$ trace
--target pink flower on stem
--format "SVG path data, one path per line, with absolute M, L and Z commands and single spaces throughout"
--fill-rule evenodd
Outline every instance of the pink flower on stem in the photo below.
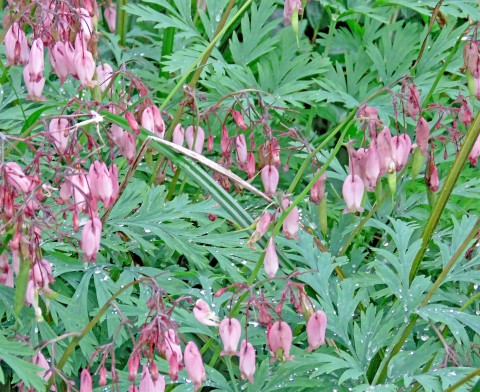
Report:
M 289 213 L 283 222 L 283 227 L 282 232 L 286 237 L 288 239 L 298 239 L 299 219 L 299 211 L 296 205 Z M 289 199 L 283 198 L 282 203 L 283 209 L 286 210 L 292 203 Z
M 201 388 L 202 382 L 207 380 L 204 366 L 202 358 L 200 353 L 195 343 L 191 341 L 186 344 L 184 355 L 184 361 L 186 370 L 188 375 L 190 379 L 194 385 L 194 391 L 196 392 Z
M 326 177 L 326 173 L 325 171 L 315 183 L 310 190 L 310 201 L 315 204 L 319 205 L 325 195 Z
M 144 128 L 162 138 L 164 137 L 165 129 L 165 124 L 158 108 L 154 105 L 150 105 L 142 111 L 142 116 L 141 123 Z
M 136 379 L 138 373 L 138 369 L 140 364 L 140 359 L 138 354 L 135 354 L 131 355 L 128 361 L 128 373 L 129 373 L 128 377 L 129 381 L 134 382 Z
M 247 149 L 245 135 L 241 134 L 235 138 L 236 152 L 236 158 L 238 163 L 242 166 L 246 163 L 248 155 L 248 151 Z
M 428 152 L 428 143 L 430 136 L 430 129 L 428 124 L 426 120 L 422 117 L 420 117 L 417 123 L 416 132 L 416 141 L 417 145 L 424 155 L 427 156 Z
M 294 12 L 297 11 L 299 15 L 302 14 L 303 10 L 302 5 L 302 1 L 300 0 L 285 0 L 284 7 L 284 24 L 286 25 L 290 24 L 291 20 L 291 17 Z
M 343 184 L 342 191 L 343 196 L 347 207 L 342 213 L 355 212 L 363 212 L 364 210 L 361 206 L 362 201 L 365 187 L 363 181 L 359 176 L 355 175 L 349 174 L 346 178 Z
M 136 154 L 136 139 L 135 135 L 125 131 L 124 136 L 123 147 L 121 148 L 121 152 L 124 157 L 130 164 L 133 163 L 134 158 Z
M 43 78 L 44 62 L 44 47 L 43 42 L 39 37 L 33 41 L 32 46 L 30 51 L 29 62 L 29 72 L 30 82 L 39 82 Z
M 66 150 L 68 145 L 69 135 L 69 123 L 67 119 L 63 118 L 55 118 L 50 121 L 49 128 L 49 134 L 55 145 L 60 154 L 63 154 Z
M 393 146 L 391 133 L 388 127 L 384 127 L 382 131 L 378 135 L 376 141 L 376 148 L 379 160 L 380 166 L 380 175 L 382 176 L 388 173 L 395 172 L 396 168 L 393 153 L 394 146 Z
M 256 167 L 255 156 L 252 152 L 249 152 L 247 156 L 246 170 L 247 172 L 248 179 L 250 179 L 254 177 L 256 171 Z
M 93 197 L 103 202 L 105 208 L 109 208 L 115 201 L 118 195 L 119 186 L 118 185 L 118 173 L 116 165 L 112 165 L 109 171 L 104 162 L 94 161 L 90 167 L 88 180 L 90 185 L 90 190 Z
M 480 155 L 480 137 L 478 137 L 468 157 L 471 164 L 475 166 L 477 163 L 478 158 Z
M 229 157 L 231 149 L 230 145 L 230 141 L 228 133 L 228 131 L 225 125 L 222 126 L 221 140 L 220 144 L 221 148 L 221 152 L 223 157 Z
M 235 318 L 226 318 L 221 321 L 219 328 L 219 332 L 223 345 L 223 349 L 220 355 L 226 355 L 230 356 L 237 355 L 237 350 L 241 335 L 241 325 L 239 321 Z
M 292 343 L 293 336 L 292 331 L 290 327 L 286 322 L 282 321 L 278 321 L 268 328 L 267 333 L 267 340 L 268 346 L 274 356 L 271 360 L 272 362 L 276 360 L 293 360 L 293 356 L 290 356 L 290 351 Z
M 367 153 L 365 169 L 365 177 L 367 185 L 367 191 L 373 191 L 377 183 L 380 173 L 380 163 L 377 151 L 375 138 L 371 142 Z
M 239 356 L 239 367 L 242 379 L 248 381 L 253 384 L 254 382 L 253 376 L 255 372 L 256 366 L 256 353 L 254 348 L 251 343 L 244 339 L 241 343 L 240 347 Z
M 14 22 L 7 31 L 4 37 L 5 49 L 6 54 L 7 58 L 7 66 L 16 65 L 20 62 L 22 65 L 26 65 L 29 61 L 30 48 L 29 48 L 25 33 L 20 27 L 18 23 Z
M 468 104 L 464 99 L 461 104 L 461 106 L 459 110 L 458 115 L 459 120 L 463 123 L 466 128 L 471 124 L 472 120 L 472 112 Z
M 176 381 L 178 378 L 178 372 L 183 368 L 182 361 L 183 357 L 181 348 L 179 342 L 178 337 L 173 329 L 168 329 L 165 335 L 164 340 L 164 351 L 165 357 L 169 363 L 169 374 L 172 381 Z
M 116 10 L 114 6 L 106 6 L 104 10 L 104 16 L 108 26 L 111 33 L 115 33 L 116 29 Z
M 50 63 L 54 72 L 56 73 L 60 80 L 61 86 L 65 81 L 69 74 L 69 60 L 67 56 L 67 52 L 66 45 L 61 41 L 57 41 L 49 50 L 49 55 Z
M 140 134 L 140 128 L 138 123 L 132 113 L 127 111 L 125 114 L 125 117 L 127 121 L 129 126 L 133 132 L 137 135 Z
M 19 165 L 15 162 L 9 162 L 4 165 L 5 175 L 6 180 L 8 184 L 14 188 L 17 192 L 22 193 L 30 193 L 33 189 L 34 183 L 30 177 L 25 174 Z
M 83 87 L 93 87 L 98 83 L 93 81 L 93 79 L 95 72 L 95 62 L 91 53 L 87 50 L 79 50 L 75 55 L 73 62 L 75 67 L 75 73 L 80 81 Z
M 392 156 L 395 163 L 397 173 L 399 171 L 400 171 L 407 161 L 408 159 L 408 147 L 404 138 L 400 136 L 393 136 L 392 139 L 393 152 Z
M 143 367 L 141 379 L 139 386 L 139 392 L 155 392 L 155 386 L 149 370 L 148 366 L 144 365 Z
M 261 172 L 261 178 L 264 188 L 266 195 L 272 197 L 275 193 L 278 185 L 279 179 L 279 173 L 276 167 L 272 165 L 266 165 Z
M 80 380 L 80 392 L 92 392 L 92 388 L 93 388 L 91 375 L 87 369 L 83 369 L 81 373 Z
M 107 370 L 105 366 L 102 366 L 99 371 L 99 386 L 106 386 L 107 384 Z
M 100 247 L 101 234 L 102 228 L 102 224 L 99 218 L 94 218 L 85 224 L 83 228 L 82 233 L 81 247 L 85 255 L 86 261 L 95 261 L 98 252 Z
M 177 145 L 182 146 L 183 146 L 185 138 L 185 131 L 181 124 L 177 124 L 174 129 L 172 138 L 172 142 Z
M 204 129 L 200 127 L 188 126 L 185 130 L 185 138 L 188 148 L 192 150 L 198 154 L 202 154 L 203 150 L 203 146 L 205 141 L 205 134 Z
M 233 110 L 231 110 L 232 117 L 234 121 L 239 128 L 243 130 L 246 130 L 247 128 L 245 121 L 241 113 L 237 111 Z
M 30 63 L 24 67 L 23 74 L 24 79 L 28 94 L 26 98 L 36 101 L 43 101 L 46 99 L 42 95 L 45 84 L 45 79 L 42 75 L 39 80 L 32 82 L 30 79 Z
M 204 325 L 211 326 L 218 326 L 218 318 L 214 313 L 210 311 L 209 305 L 204 301 L 202 299 L 198 299 L 194 306 L 193 312 L 194 316 L 197 320 L 199 322 Z
M 306 351 L 312 351 L 325 344 L 325 337 L 327 322 L 327 316 L 323 311 L 319 310 L 312 314 L 309 319 L 306 326 L 307 337 L 309 345 Z
M 411 118 L 415 119 L 417 115 L 420 111 L 420 99 L 419 92 L 415 84 L 411 83 L 413 84 L 406 84 L 406 88 L 408 89 L 407 98 L 407 113 Z
M 269 240 L 267 247 L 265 251 L 264 264 L 264 268 L 266 273 L 268 277 L 273 278 L 276 274 L 279 268 L 278 256 L 276 252 L 275 245 L 273 237 L 272 236 Z

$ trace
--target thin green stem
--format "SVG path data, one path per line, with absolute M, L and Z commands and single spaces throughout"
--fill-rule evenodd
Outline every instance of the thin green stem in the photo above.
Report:
M 228 356 L 227 355 L 225 359 L 227 366 L 228 370 L 231 380 L 235 392 L 238 392 L 238 389 L 236 380 L 233 369 L 231 358 Z
M 460 309 L 460 311 L 464 311 L 473 303 L 480 298 L 480 292 L 477 292 L 477 293 L 468 299 L 465 303 Z
M 420 304 L 419 308 L 426 306 L 449 272 L 459 258 L 464 252 L 471 242 L 478 234 L 480 227 L 480 218 L 479 218 L 467 237 L 465 239 L 453 255 L 436 280 Z M 394 340 L 393 347 L 389 352 L 389 354 L 381 363 L 378 371 L 372 384 L 382 383 L 386 379 L 388 366 L 391 360 L 400 351 L 416 323 L 419 317 L 418 313 L 416 313 L 411 315 L 409 324 L 407 326 L 401 333 L 400 337 Z
M 409 277 L 411 283 L 416 275 L 420 266 L 421 261 L 425 253 L 434 230 L 438 223 L 461 172 L 468 158 L 468 156 L 474 144 L 480 133 L 480 111 L 476 116 L 464 139 L 464 141 L 444 182 L 443 187 L 429 216 L 422 234 L 422 245 L 416 255 L 412 265 Z
M 120 38 L 118 43 L 122 46 L 125 46 L 126 42 L 126 35 L 127 31 L 126 24 L 126 13 L 123 7 L 127 4 L 127 0 L 118 0 L 117 3 L 116 12 L 117 16 L 116 23 L 116 31 Z

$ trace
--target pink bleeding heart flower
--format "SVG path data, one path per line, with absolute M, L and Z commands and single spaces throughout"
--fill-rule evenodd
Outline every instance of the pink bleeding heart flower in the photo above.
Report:
M 67 119 L 63 118 L 56 118 L 50 121 L 49 128 L 49 134 L 55 145 L 60 154 L 63 154 L 66 150 L 68 145 L 69 135 L 69 123 Z
M 261 178 L 264 188 L 266 194 L 271 197 L 275 194 L 279 181 L 279 173 L 276 167 L 272 165 L 265 165 L 261 172 Z
M 33 364 L 43 369 L 45 369 L 44 370 L 37 373 L 38 376 L 46 381 L 50 378 L 51 372 L 51 368 L 49 363 L 45 357 L 41 352 L 39 352 L 33 356 L 31 360 Z
M 177 335 L 173 329 L 168 329 L 165 335 L 164 340 L 164 351 L 165 357 L 169 363 L 169 374 L 172 381 L 176 381 L 178 378 L 178 372 L 183 368 L 182 361 L 183 357 L 182 352 Z
M 470 70 L 473 74 L 478 71 L 477 70 L 477 63 L 479 56 L 478 46 L 475 42 L 471 41 L 467 41 L 464 47 L 463 53 L 464 59 L 464 64 L 466 68 Z
M 102 223 L 99 218 L 94 218 L 85 224 L 83 228 L 82 233 L 81 247 L 85 255 L 85 259 L 88 261 L 94 262 L 100 247 L 101 234 L 102 228 Z
M 99 383 L 98 381 L 99 386 L 106 386 L 107 384 L 107 370 L 105 366 L 102 366 L 99 371 Z
M 427 156 L 428 154 L 428 144 L 430 136 L 430 129 L 428 124 L 426 120 L 422 117 L 420 117 L 417 123 L 416 132 L 416 141 L 417 145 L 424 155 Z
M 393 159 L 395 163 L 397 172 L 400 171 L 405 164 L 408 158 L 407 146 L 404 137 L 399 136 L 392 137 L 393 154 Z
M 277 321 L 267 329 L 267 340 L 268 346 L 274 356 L 271 360 L 272 362 L 276 360 L 293 360 L 293 356 L 290 356 L 290 351 L 292 343 L 293 336 L 292 331 L 290 327 L 286 322 L 282 321 Z
M 478 137 L 468 157 L 471 164 L 475 166 L 477 163 L 478 158 L 480 155 L 480 137 Z
M 39 80 L 32 82 L 30 79 L 30 63 L 24 67 L 23 74 L 24 79 L 28 94 L 26 98 L 36 101 L 43 101 L 46 99 L 42 95 L 45 84 L 45 79 L 42 75 Z
M 111 33 L 115 33 L 116 29 L 116 10 L 114 6 L 106 6 L 104 10 L 104 16 L 108 26 Z
M 80 380 L 80 392 L 92 392 L 93 385 L 91 376 L 88 370 L 87 369 L 83 369 L 81 373 Z
M 87 50 L 81 50 L 76 53 L 73 61 L 75 66 L 75 73 L 80 81 L 83 87 L 94 87 L 97 83 L 93 79 L 95 72 L 95 62 L 91 53 Z
M 165 124 L 158 108 L 154 105 L 150 105 L 142 111 L 142 116 L 141 123 L 144 128 L 162 138 L 164 137 L 165 129 Z
M 43 78 L 44 62 L 44 47 L 43 42 L 39 37 L 33 41 L 32 46 L 30 51 L 29 62 L 29 72 L 30 82 L 39 82 Z
M 75 57 L 77 53 L 72 43 L 68 41 L 64 43 L 65 56 L 67 61 L 68 73 L 74 77 L 77 77 L 77 73 L 75 63 Z
M 307 349 L 308 352 L 312 351 L 325 344 L 325 336 L 327 324 L 327 318 L 326 314 L 322 311 L 318 310 L 310 316 L 306 326 L 307 337 L 309 345 Z
M 182 146 L 183 146 L 185 138 L 185 131 L 181 124 L 177 124 L 174 129 L 172 138 L 172 142 L 177 145 Z
M 237 350 L 241 335 L 242 330 L 240 322 L 235 318 L 226 318 L 221 321 L 219 328 L 219 332 L 223 345 L 223 349 L 220 355 L 226 355 L 230 356 L 237 355 Z
M 311 202 L 318 205 L 322 201 L 325 196 L 326 176 L 326 172 L 324 172 L 315 183 L 310 190 L 310 197 L 309 197 Z
M 24 31 L 20 28 L 19 24 L 15 22 L 10 27 L 7 31 L 4 37 L 5 49 L 6 54 L 7 58 L 7 66 L 16 65 L 20 62 L 22 65 L 26 65 L 29 61 L 30 53 L 30 49 Z
M 90 39 L 93 32 L 93 22 L 89 12 L 84 8 L 78 8 L 77 10 L 80 23 L 80 30 L 83 34 L 86 41 Z
M 251 152 L 249 152 L 247 156 L 247 160 L 246 167 L 247 175 L 248 179 L 250 179 L 254 177 L 256 170 L 256 166 L 255 155 Z
M 387 173 L 391 173 L 395 171 L 396 167 L 395 162 L 393 156 L 393 150 L 394 148 L 390 131 L 388 127 L 384 127 L 382 131 L 378 135 L 376 141 L 377 152 L 379 160 L 380 166 L 380 174 L 381 176 Z
M 5 175 L 6 180 L 8 184 L 14 188 L 17 192 L 22 193 L 30 193 L 33 189 L 35 184 L 30 177 L 25 174 L 19 165 L 15 162 L 9 162 L 4 165 Z
M 361 206 L 362 201 L 365 187 L 363 181 L 359 176 L 355 175 L 349 174 L 346 178 L 343 184 L 342 191 L 343 196 L 347 207 L 342 213 L 355 212 L 363 212 L 364 210 Z
M 193 313 L 198 322 L 205 325 L 210 326 L 218 326 L 218 317 L 214 313 L 210 311 L 209 305 L 204 301 L 202 299 L 198 299 L 194 306 Z
M 66 45 L 61 41 L 57 41 L 49 50 L 49 59 L 53 70 L 59 78 L 61 86 L 64 83 L 68 76 L 70 71 L 69 64 L 69 60 L 67 54 Z
M 411 152 L 412 143 L 409 135 L 405 133 L 404 133 L 399 136 L 399 137 L 403 139 L 405 144 L 405 148 L 404 152 L 405 156 L 403 157 L 403 161 L 406 163 Z
M 425 175 L 425 180 L 431 191 L 434 192 L 438 191 L 439 187 L 439 179 L 438 170 L 436 165 L 434 161 L 433 154 L 432 154 L 429 159 L 427 165 L 427 169 Z
M 235 138 L 236 152 L 236 158 L 238 163 L 242 166 L 246 163 L 248 155 L 248 151 L 247 149 L 245 135 L 241 134 Z
M 99 65 L 96 69 L 98 81 L 100 85 L 100 88 L 102 92 L 112 83 L 113 83 L 113 71 L 112 67 L 108 64 L 104 63 Z
M 367 185 L 367 191 L 373 191 L 377 183 L 380 173 L 380 163 L 377 151 L 375 139 L 372 139 L 367 153 L 365 169 L 365 177 Z
M 91 194 L 94 198 L 103 202 L 105 208 L 109 208 L 115 201 L 118 195 L 119 186 L 118 185 L 118 171 L 116 165 L 112 165 L 109 170 L 104 162 L 94 161 L 90 167 L 89 174 L 89 181 Z
M 195 343 L 191 341 L 186 344 L 184 355 L 184 361 L 186 370 L 188 375 L 194 386 L 194 391 L 196 392 L 201 388 L 202 382 L 207 380 L 204 366 L 202 358 L 200 353 Z
M 253 376 L 255 372 L 256 368 L 256 353 L 254 348 L 251 343 L 244 339 L 241 343 L 240 347 L 239 356 L 239 367 L 242 379 L 247 380 L 251 383 L 254 384 Z
M 202 154 L 203 150 L 203 146 L 205 141 L 205 134 L 204 129 L 200 127 L 188 126 L 185 130 L 185 138 L 188 148 L 192 150 L 198 154 Z
M 138 373 L 138 369 L 140 364 L 140 359 L 138 354 L 135 354 L 131 355 L 128 361 L 128 373 L 129 373 L 128 377 L 129 381 L 134 382 L 136 379 Z
M 132 113 L 127 111 L 125 114 L 125 117 L 127 121 L 129 126 L 136 135 L 140 134 L 141 131 L 139 125 L 134 116 Z
M 282 232 L 286 237 L 288 239 L 296 239 L 300 238 L 297 235 L 299 227 L 299 211 L 296 205 L 289 213 L 285 220 L 283 222 L 283 227 Z M 282 199 L 282 206 L 285 211 L 292 203 L 291 201 L 286 198 Z
M 123 145 L 121 149 L 121 152 L 125 159 L 131 164 L 132 164 L 136 155 L 136 139 L 135 135 L 125 131 L 124 136 Z
M 269 212 L 265 211 L 257 222 L 256 225 L 256 232 L 258 232 L 260 236 L 263 236 L 267 230 L 271 222 L 271 216 Z
M 264 268 L 266 273 L 269 278 L 274 278 L 279 268 L 279 264 L 278 257 L 275 247 L 274 239 L 271 237 L 268 243 L 267 247 L 265 251 L 264 264 L 263 262 Z
M 149 370 L 148 366 L 144 365 L 143 367 L 141 379 L 139 386 L 139 392 L 154 392 L 155 390 L 155 386 Z

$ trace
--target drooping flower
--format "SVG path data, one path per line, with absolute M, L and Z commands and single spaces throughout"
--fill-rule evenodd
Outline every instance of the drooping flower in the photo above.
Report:
M 56 147 L 60 154 L 63 154 L 66 150 L 68 145 L 69 137 L 69 130 L 68 132 L 69 123 L 67 119 L 63 118 L 55 118 L 50 121 L 49 128 L 49 134 L 53 141 Z
M 428 124 L 426 120 L 422 117 L 420 117 L 417 123 L 416 132 L 416 142 L 419 148 L 426 157 L 427 155 L 428 143 L 430 136 L 430 129 Z
M 438 170 L 434 160 L 434 155 L 432 151 L 428 160 L 425 175 L 425 181 L 427 185 L 432 192 L 434 192 L 438 191 L 439 187 L 439 179 Z
M 283 222 L 283 227 L 282 232 L 286 237 L 288 239 L 298 239 L 299 219 L 299 211 L 296 205 L 289 213 Z M 282 206 L 285 211 L 293 203 L 286 198 L 282 199 Z
M 96 69 L 98 81 L 100 85 L 100 88 L 102 92 L 112 83 L 113 77 L 113 70 L 111 66 L 107 63 L 103 63 L 99 65 L 98 65 Z
M 34 183 L 30 177 L 25 174 L 18 163 L 14 162 L 8 162 L 4 164 L 5 173 L 5 177 L 8 184 L 14 188 L 18 192 L 24 193 L 28 193 L 32 191 L 34 186 Z
M 237 111 L 233 110 L 231 110 L 232 117 L 234 121 L 239 128 L 243 130 L 246 130 L 247 128 L 245 121 L 241 113 Z
M 6 54 L 7 58 L 7 65 L 16 65 L 20 62 L 22 65 L 26 65 L 28 63 L 30 50 L 24 31 L 22 30 L 17 22 L 14 22 L 7 31 L 4 37 L 5 49 Z
M 276 252 L 275 245 L 273 237 L 271 237 L 269 241 L 265 252 L 264 263 L 264 268 L 267 275 L 271 278 L 275 277 L 276 274 L 279 268 L 278 256 Z
M 272 165 L 267 165 L 262 168 L 261 174 L 261 178 L 264 188 L 266 195 L 272 197 L 275 193 L 278 185 L 279 179 L 279 175 L 278 171 L 276 167 Z
M 66 45 L 62 41 L 58 41 L 52 46 L 54 47 L 49 48 L 49 57 L 51 66 L 53 70 L 59 78 L 61 86 L 65 81 L 69 74 L 69 61 L 67 57 Z
M 75 73 L 80 81 L 83 87 L 94 87 L 96 83 L 93 79 L 95 72 L 95 62 L 91 53 L 87 50 L 79 50 L 75 55 L 73 61 L 75 68 Z
M 355 175 L 349 174 L 346 178 L 343 184 L 342 191 L 343 196 L 347 207 L 342 213 L 355 212 L 363 212 L 364 210 L 361 206 L 362 201 L 365 187 L 363 181 L 359 176 Z
M 80 392 L 92 392 L 92 388 L 93 388 L 91 375 L 87 369 L 83 369 L 81 373 L 80 380 Z
M 325 195 L 326 176 L 326 172 L 324 172 L 315 183 L 310 190 L 310 201 L 315 204 L 319 205 Z
M 102 222 L 97 218 L 93 218 L 84 225 L 82 232 L 82 236 L 81 247 L 85 255 L 86 261 L 95 261 L 98 252 L 100 247 L 101 234 L 102 228 Z
M 186 345 L 184 353 L 184 361 L 186 370 L 188 375 L 194 386 L 194 392 L 198 391 L 201 387 L 202 381 L 206 381 L 206 374 L 202 358 L 197 346 L 194 342 L 190 341 Z
M 94 161 L 90 167 L 89 174 L 89 181 L 91 193 L 97 200 L 101 200 L 106 208 L 109 208 L 115 201 L 118 195 L 119 186 L 118 185 L 118 172 L 117 167 L 114 163 L 109 170 L 104 162 Z
M 248 381 L 253 384 L 254 382 L 253 376 L 255 372 L 256 364 L 256 353 L 254 348 L 251 343 L 244 339 L 241 343 L 240 347 L 239 356 L 239 367 L 242 379 Z
M 183 368 L 182 361 L 183 357 L 182 352 L 177 335 L 173 329 L 168 329 L 165 335 L 164 340 L 164 351 L 165 357 L 169 363 L 169 374 L 172 381 L 176 381 L 178 378 L 178 372 Z
M 417 115 L 420 111 L 420 99 L 419 92 L 415 84 L 411 83 L 413 84 L 406 84 L 407 90 L 408 88 L 407 99 L 407 114 L 414 119 L 415 119 Z
M 114 6 L 106 6 L 104 10 L 104 16 L 108 26 L 111 33 L 115 33 L 116 29 L 116 10 Z
M 293 336 L 292 331 L 290 327 L 286 322 L 282 321 L 276 321 L 272 326 L 268 328 L 267 333 L 267 340 L 268 346 L 274 356 L 273 361 L 277 360 L 291 360 L 294 358 L 290 354 Z
M 218 317 L 214 313 L 210 311 L 209 305 L 202 299 L 198 299 L 194 306 L 193 313 L 195 318 L 202 324 L 209 326 L 218 326 Z
M 377 151 L 375 138 L 371 142 L 367 153 L 365 169 L 365 178 L 368 191 L 373 191 L 377 183 L 380 173 L 380 163 Z
M 188 148 L 192 150 L 198 154 L 202 154 L 203 150 L 203 146 L 205 141 L 205 134 L 204 129 L 200 127 L 188 126 L 185 130 L 185 138 Z
M 476 165 L 477 163 L 478 158 L 480 155 L 480 136 L 479 136 L 476 141 L 469 155 L 469 160 L 472 165 Z
M 107 370 L 105 366 L 102 366 L 99 371 L 99 386 L 106 386 L 107 384 Z
M 393 146 L 392 139 L 390 131 L 388 127 L 384 127 L 382 131 L 378 135 L 376 141 L 376 148 L 380 165 L 380 175 L 382 176 L 388 173 L 395 172 L 396 168 L 394 159 L 393 154 Z
M 131 112 L 127 111 L 125 114 L 125 117 L 131 129 L 136 135 L 140 134 L 140 129 L 139 125 L 134 116 Z
M 43 78 L 44 62 L 44 47 L 43 42 L 39 37 L 33 41 L 32 46 L 30 51 L 29 62 L 29 72 L 30 82 L 39 82 Z
M 128 377 L 129 381 L 134 382 L 136 379 L 138 373 L 138 369 L 140 364 L 140 359 L 138 354 L 135 354 L 131 355 L 128 361 L 128 373 L 129 373 Z
M 148 366 L 144 365 L 143 367 L 141 379 L 139 386 L 139 392 L 154 392 L 155 388 L 154 383 L 149 370 Z
M 241 134 L 235 138 L 236 152 L 236 157 L 237 161 L 241 166 L 245 164 L 247 160 L 248 155 L 248 151 L 247 149 L 245 135 Z
M 28 93 L 27 98 L 36 101 L 42 101 L 46 99 L 42 95 L 45 84 L 45 79 L 42 75 L 39 80 L 35 81 L 30 81 L 30 63 L 24 67 L 23 74 L 25 84 L 27 88 Z
M 239 321 L 235 318 L 226 318 L 221 321 L 219 328 L 219 332 L 223 345 L 223 349 L 220 355 L 226 355 L 230 356 L 237 355 L 237 350 L 241 335 L 241 326 Z
M 174 129 L 172 138 L 172 142 L 177 145 L 182 146 L 183 146 L 185 138 L 185 131 L 181 124 L 177 124 Z
M 461 106 L 459 110 L 458 115 L 459 120 L 463 123 L 465 127 L 468 127 L 472 121 L 472 112 L 466 100 L 462 100 Z
M 309 345 L 306 351 L 312 351 L 316 349 L 325 343 L 325 337 L 327 322 L 327 316 L 323 311 L 319 310 L 311 315 L 306 325 L 307 338 Z
M 407 149 L 408 147 L 404 138 L 400 136 L 393 136 L 392 139 L 392 144 L 393 148 L 392 152 L 393 159 L 395 163 L 397 173 L 399 171 L 400 171 L 407 161 L 408 155 Z

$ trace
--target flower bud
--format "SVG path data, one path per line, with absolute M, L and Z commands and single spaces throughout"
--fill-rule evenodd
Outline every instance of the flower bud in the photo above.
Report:
M 184 357 L 185 368 L 190 379 L 194 385 L 194 392 L 198 391 L 201 387 L 202 381 L 206 381 L 206 375 L 202 358 L 200 353 L 195 343 L 191 341 L 187 343 L 185 348 Z
M 205 325 L 210 326 L 218 326 L 218 319 L 214 313 L 210 311 L 210 309 L 207 303 L 201 299 L 198 299 L 194 306 L 193 313 L 198 322 Z
M 124 138 L 123 147 L 121 150 L 122 154 L 127 161 L 131 164 L 132 164 L 136 154 L 136 139 L 135 135 L 132 134 L 127 132 L 124 132 Z
M 78 17 L 80 21 L 80 32 L 84 34 L 83 35 L 86 42 L 90 39 L 93 32 L 93 22 L 89 12 L 84 8 L 79 8 L 77 9 L 78 15 Z
M 364 192 L 364 184 L 360 177 L 356 175 L 349 174 L 346 178 L 343 184 L 342 191 L 343 196 L 347 207 L 342 213 L 355 212 L 363 212 L 364 210 L 361 206 L 362 201 Z
M 308 320 L 306 327 L 307 337 L 309 345 L 307 349 L 308 352 L 312 351 L 325 344 L 325 335 L 327 323 L 327 316 L 323 311 L 319 310 L 314 313 Z
M 173 133 L 172 142 L 177 145 L 182 146 L 183 146 L 185 137 L 185 133 L 184 129 L 181 124 L 177 124 L 174 129 Z
M 43 101 L 46 99 L 42 95 L 45 84 L 45 79 L 40 73 L 40 79 L 36 81 L 32 82 L 30 79 L 30 63 L 24 67 L 23 74 L 25 84 L 27 88 L 28 93 L 27 98 L 36 101 Z
M 396 171 L 400 171 L 405 164 L 408 159 L 408 153 L 407 149 L 408 147 L 404 138 L 400 136 L 393 136 L 392 139 L 393 152 L 392 156 L 395 163 Z
M 417 123 L 416 132 L 416 141 L 417 145 L 424 155 L 427 156 L 428 143 L 430 136 L 430 129 L 428 124 L 426 120 L 422 117 L 420 117 Z
M 99 371 L 99 386 L 106 386 L 107 384 L 107 370 L 105 366 L 102 366 Z
M 236 157 L 237 161 L 240 165 L 241 166 L 245 164 L 247 160 L 248 153 L 245 136 L 241 134 L 235 138 L 236 152 Z
M 149 370 L 148 366 L 144 365 L 143 367 L 141 379 L 139 386 L 139 392 L 155 392 L 155 386 Z
M 302 14 L 303 10 L 302 5 L 302 1 L 300 0 L 285 0 L 284 7 L 284 24 L 287 25 L 291 23 L 291 17 L 294 12 L 297 12 L 297 15 Z
M 267 247 L 265 251 L 264 264 L 264 268 L 266 273 L 269 278 L 274 278 L 279 268 L 278 256 L 276 252 L 275 245 L 273 237 L 271 237 L 268 243 Z
M 261 178 L 264 188 L 266 194 L 271 197 L 276 192 L 279 180 L 279 175 L 278 171 L 276 167 L 272 165 L 266 165 L 261 172 Z
M 90 190 L 93 197 L 103 202 L 105 208 L 109 208 L 115 201 L 118 195 L 118 173 L 116 165 L 112 165 L 109 171 L 104 162 L 94 161 L 90 167 L 88 180 L 90 185 Z
M 228 131 L 225 125 L 223 125 L 222 127 L 221 140 L 221 144 L 220 142 L 222 156 L 226 158 L 230 156 L 231 147 L 230 146 L 230 141 L 228 133 Z
M 33 190 L 34 184 L 31 178 L 25 174 L 19 165 L 15 162 L 7 162 L 4 166 L 5 173 L 5 177 L 8 184 L 14 188 L 17 192 L 22 193 L 29 193 Z
M 93 388 L 91 375 L 87 369 L 83 369 L 81 373 L 80 380 L 80 392 L 92 392 L 92 388 Z
M 312 187 L 310 191 L 310 201 L 313 203 L 318 205 L 321 202 L 325 195 L 326 176 L 326 172 L 324 172 L 315 183 Z
M 286 322 L 282 321 L 276 321 L 272 326 L 268 328 L 267 333 L 267 340 L 268 346 L 274 356 L 273 361 L 277 359 L 280 360 L 293 360 L 293 356 L 290 356 L 290 352 L 292 341 L 293 336 L 292 331 L 290 327 Z
M 139 125 L 134 116 L 132 113 L 127 111 L 125 114 L 125 117 L 127 121 L 129 126 L 136 135 L 140 134 L 140 129 Z
M 376 142 L 376 148 L 379 160 L 380 166 L 380 175 L 384 175 L 392 169 L 395 170 L 395 163 L 393 157 L 393 148 L 392 139 L 390 131 L 388 127 L 384 127 L 382 131 L 378 134 Z
M 241 113 L 237 111 L 233 110 L 231 110 L 231 112 L 233 119 L 238 127 L 243 130 L 246 130 L 247 128 L 245 121 Z
M 464 46 L 463 54 L 464 58 L 464 64 L 465 68 L 469 69 L 472 74 L 476 73 L 477 71 L 477 64 L 479 57 L 478 44 L 472 41 L 467 41 Z M 478 76 L 480 75 L 475 75 Z
M 188 126 L 185 131 L 185 137 L 188 148 L 192 150 L 198 154 L 202 154 L 203 150 L 203 147 L 205 139 L 205 134 L 204 130 L 200 127 Z
M 417 115 L 420 111 L 420 99 L 418 90 L 415 84 L 411 83 L 413 84 L 406 84 L 407 89 L 408 87 L 407 102 L 407 114 L 414 119 L 415 119 Z
M 94 218 L 85 224 L 83 228 L 82 233 L 81 247 L 85 255 L 85 260 L 94 262 L 100 247 L 100 245 L 102 226 L 100 219 Z
M 433 151 L 428 160 L 425 175 L 425 181 L 427 185 L 432 192 L 434 192 L 438 191 L 439 187 L 439 178 L 437 166 L 435 164 Z
M 461 106 L 459 110 L 458 115 L 459 120 L 463 123 L 465 127 L 467 127 L 471 124 L 472 120 L 472 112 L 468 104 L 464 99 L 461 104 Z
M 299 227 L 299 213 L 298 208 L 296 205 L 289 213 L 285 220 L 283 222 L 283 227 L 282 232 L 286 237 L 288 239 L 297 239 L 299 238 L 297 234 Z M 282 201 L 282 206 L 284 210 L 285 210 L 293 203 L 289 200 L 285 198 Z
M 230 356 L 237 355 L 237 350 L 241 335 L 242 331 L 240 322 L 235 318 L 226 318 L 221 321 L 219 328 L 219 332 L 223 345 L 223 349 L 220 355 L 226 355 Z
M 241 378 L 248 381 L 253 384 L 254 382 L 253 376 L 255 372 L 256 362 L 256 353 L 254 348 L 251 343 L 244 339 L 241 343 L 240 347 L 239 356 L 239 369 L 241 374 Z
M 209 154 L 213 152 L 214 144 L 214 135 L 210 133 L 207 139 L 207 153 L 209 153 Z
M 373 191 L 377 183 L 380 173 L 380 163 L 377 151 L 375 139 L 372 139 L 367 154 L 365 168 L 365 176 L 367 188 L 368 191 Z

